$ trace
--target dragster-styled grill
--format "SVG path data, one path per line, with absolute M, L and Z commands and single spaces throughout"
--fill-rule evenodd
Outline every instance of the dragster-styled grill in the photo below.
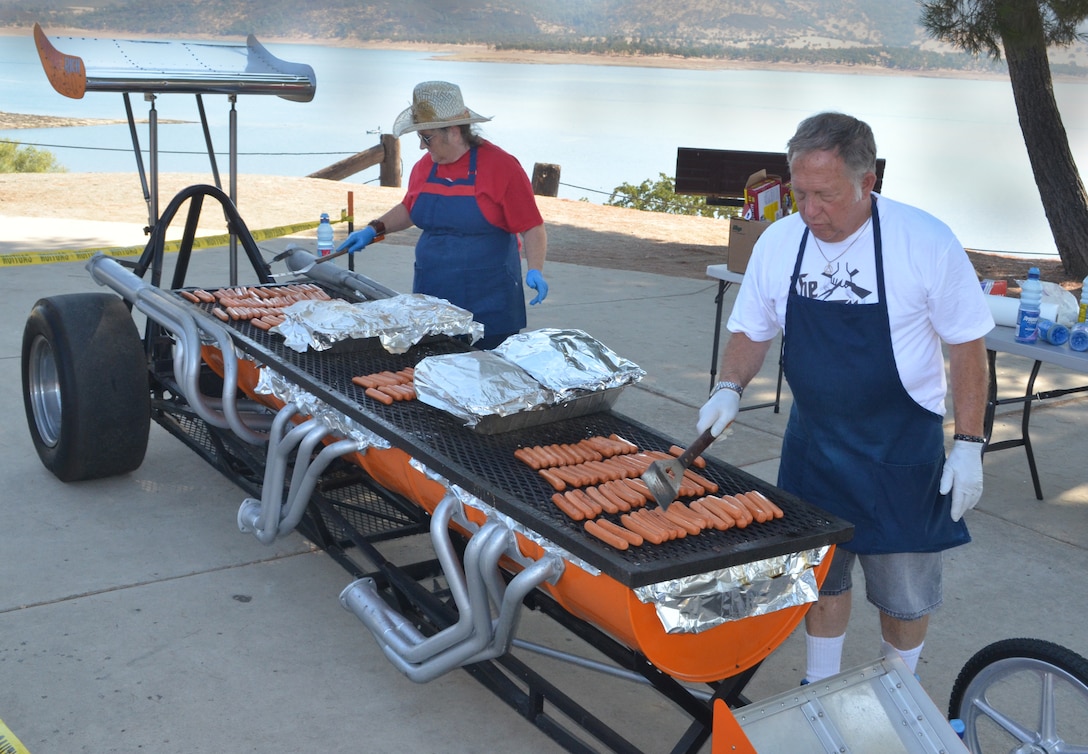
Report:
M 785 517 L 742 529 L 711 530 L 658 545 L 647 544 L 620 552 L 587 534 L 580 523 L 567 518 L 550 499 L 555 490 L 537 473 L 513 456 L 517 447 L 575 442 L 593 436 L 619 435 L 644 450 L 666 451 L 676 442 L 612 410 L 498 434 L 479 434 L 445 413 L 417 400 L 384 405 L 365 396 L 364 389 L 352 383 L 353 376 L 413 367 L 424 357 L 463 351 L 469 348 L 458 340 L 444 337 L 429 338 L 402 354 L 389 354 L 375 338 L 342 342 L 327 350 L 301 353 L 285 346 L 281 336 L 258 329 L 243 320 L 229 324 L 238 347 L 261 364 L 270 364 L 289 381 L 301 387 L 498 510 L 629 587 L 637 587 L 844 541 L 852 535 L 850 525 L 736 468 L 711 458 L 699 473 L 718 484 L 722 494 L 758 490 L 780 506 Z M 200 305 L 208 313 L 211 305 Z

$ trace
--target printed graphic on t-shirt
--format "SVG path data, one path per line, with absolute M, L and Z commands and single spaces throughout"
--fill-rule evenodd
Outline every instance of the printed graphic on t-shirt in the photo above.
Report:
M 877 303 L 879 297 L 876 291 L 875 256 L 871 240 L 867 238 L 848 239 L 842 243 L 818 249 L 810 237 L 805 249 L 797 285 L 797 293 L 803 297 L 833 302 L 863 304 Z M 836 259 L 834 254 L 844 246 L 850 247 L 844 258 Z
M 852 268 L 849 264 L 836 262 L 830 266 L 830 273 L 826 266 L 815 273 L 802 273 L 799 278 L 798 293 L 804 297 L 828 301 L 851 303 L 873 303 L 867 298 L 874 293 L 870 288 L 857 282 L 860 272 L 860 268 Z

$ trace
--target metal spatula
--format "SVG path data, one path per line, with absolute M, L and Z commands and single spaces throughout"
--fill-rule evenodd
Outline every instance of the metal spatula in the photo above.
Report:
M 661 508 L 666 509 L 676 499 L 685 471 L 691 464 L 716 439 L 708 427 L 678 458 L 654 461 L 640 477 L 646 483 L 655 500 Z

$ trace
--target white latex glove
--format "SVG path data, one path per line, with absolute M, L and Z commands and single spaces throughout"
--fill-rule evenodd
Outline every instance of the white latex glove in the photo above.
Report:
M 709 427 L 713 436 L 717 438 L 721 435 L 737 416 L 739 410 L 740 396 L 736 391 L 724 387 L 710 397 L 700 410 L 696 427 L 700 434 Z
M 951 511 L 952 520 L 958 522 L 965 512 L 975 507 L 981 496 L 983 488 L 982 444 L 963 440 L 956 440 L 945 463 L 939 490 L 942 496 L 952 490 Z

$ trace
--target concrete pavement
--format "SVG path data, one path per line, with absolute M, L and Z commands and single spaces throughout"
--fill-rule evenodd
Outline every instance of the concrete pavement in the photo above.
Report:
M 0 554 L 0 717 L 33 754 L 201 750 L 221 752 L 393 752 L 558 751 L 556 745 L 460 670 L 425 685 L 412 684 L 389 664 L 367 631 L 336 599 L 351 576 L 296 533 L 268 547 L 238 532 L 234 518 L 244 494 L 154 424 L 147 459 L 137 471 L 120 478 L 64 485 L 38 462 L 25 422 L 19 385 L 22 323 L 37 297 L 98 289 L 79 262 L 6 268 L 0 276 L 0 372 L 11 387 L 1 398 L 8 420 L 0 428 Z M 1088 590 L 1088 483 L 1083 458 L 1088 397 L 1036 404 L 1030 426 L 1047 499 L 1035 501 L 1023 452 L 1016 448 L 986 456 L 986 495 L 968 519 L 974 541 L 946 556 L 946 606 L 934 616 L 918 671 L 925 691 L 943 710 L 959 669 L 977 651 L 995 640 L 1023 636 L 1047 639 L 1088 655 L 1083 596 Z M 546 272 L 551 291 L 544 305 L 531 308 L 529 327 L 579 327 L 647 370 L 646 380 L 624 392 L 615 408 L 681 442 L 690 441 L 709 378 L 716 282 L 550 263 Z M 523 657 L 535 667 L 548 668 L 564 687 L 647 751 L 668 751 L 688 722 L 671 703 L 643 687 L 540 658 Z M 731 436 L 716 443 L 710 453 L 773 483 L 789 403 L 783 410 L 743 411 Z M 796 632 L 762 666 L 746 693 L 756 700 L 795 687 L 803 671 L 803 640 Z M 358 269 L 397 290 L 411 289 L 411 246 L 392 238 L 361 255 Z M 868 663 L 880 655 L 876 613 L 858 596 L 843 668 Z M 537 614 L 528 614 L 518 636 L 595 657 L 592 652 Z M 224 250 L 197 251 L 190 280 L 215 285 L 225 282 Z M 1004 354 L 998 358 L 1000 384 L 1009 391 L 1023 385 L 1031 363 Z M 745 396 L 745 405 L 773 397 L 775 366 L 769 362 Z M 1079 376 L 1045 366 L 1038 386 L 1078 384 Z M 1002 410 L 994 439 L 1019 426 L 1015 406 Z M 66 248 L 63 223 L 56 223 L 39 249 Z M 113 230 L 80 223 L 80 239 L 111 240 Z M 269 258 L 291 241 L 312 245 L 312 237 L 261 243 Z

